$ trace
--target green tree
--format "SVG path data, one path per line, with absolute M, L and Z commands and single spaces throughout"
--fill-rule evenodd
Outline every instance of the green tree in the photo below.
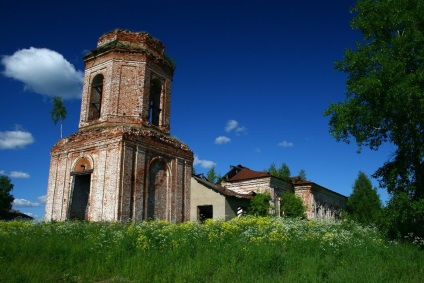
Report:
M 353 187 L 353 191 L 348 200 L 347 205 L 348 218 L 353 220 L 363 225 L 378 224 L 381 216 L 382 208 L 382 204 L 378 194 L 377 189 L 372 187 L 371 179 L 364 173 L 360 171 L 357 178 L 354 183 Z
M 303 169 L 301 169 L 298 174 L 298 175 L 301 181 L 302 180 L 307 180 L 306 173 L 307 172 Z
M 270 202 L 271 198 L 270 194 L 266 193 L 257 193 L 250 201 L 248 212 L 249 215 L 260 216 L 268 216 L 270 211 Z
M 291 182 L 291 178 L 290 177 L 291 175 L 290 170 L 287 164 L 286 163 L 282 163 L 282 164 L 278 169 L 274 163 L 272 163 L 267 171 L 273 176 L 283 179 L 287 181 Z
M 9 177 L 2 175 L 0 177 L 0 219 L 4 218 L 9 211 L 12 207 L 12 202 L 14 201 L 14 197 L 10 194 L 13 189 L 13 185 L 11 182 Z
M 282 194 L 280 210 L 281 212 L 281 216 L 288 217 L 300 217 L 305 218 L 306 208 L 307 207 L 303 204 L 303 200 L 300 197 L 293 193 L 289 192 L 285 192 Z
M 348 143 L 352 140 L 356 141 L 360 151 L 364 146 L 376 151 L 384 142 L 389 142 L 396 146 L 394 157 L 383 165 L 373 176 L 379 180 L 380 186 L 387 188 L 388 192 L 407 191 L 412 200 L 424 198 L 424 125 L 423 121 L 424 113 L 424 2 L 420 0 L 398 0 L 394 1 L 380 0 L 359 0 L 352 10 L 356 14 L 351 23 L 352 28 L 362 31 L 363 40 L 357 44 L 355 49 L 347 49 L 342 60 L 336 62 L 335 69 L 347 74 L 347 86 L 346 101 L 332 104 L 323 114 L 330 117 L 330 132 L 338 141 L 342 140 Z
M 50 113 L 51 113 L 51 116 L 53 123 L 54 121 L 55 126 L 60 119 L 60 136 L 62 139 L 62 128 L 63 122 L 65 119 L 67 115 L 67 112 L 64 104 L 61 98 L 62 97 L 56 96 L 54 97 L 53 98 L 53 107 Z
M 424 238 L 424 199 L 416 200 L 411 201 L 409 195 L 405 192 L 396 192 L 383 210 L 384 214 L 383 218 L 384 220 L 382 224 L 384 233 L 385 231 L 390 238 L 400 238 L 405 239 L 405 237 L 419 237 Z
M 222 179 L 219 173 L 218 175 L 215 170 L 215 166 L 213 166 L 207 173 L 207 178 L 210 182 L 217 183 L 221 182 Z

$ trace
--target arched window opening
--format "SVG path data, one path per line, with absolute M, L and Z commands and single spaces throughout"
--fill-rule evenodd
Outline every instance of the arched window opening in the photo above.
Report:
M 167 197 L 168 177 L 166 165 L 162 160 L 156 159 L 150 166 L 150 171 L 149 176 L 147 204 L 147 220 L 166 220 L 167 202 Z
M 161 105 L 160 106 L 161 99 L 162 85 L 159 79 L 154 79 L 151 81 L 150 94 L 149 105 L 150 109 L 149 110 L 149 119 L 150 123 L 156 126 L 159 126 L 160 121 Z
M 91 90 L 89 104 L 89 112 L 88 119 L 89 121 L 98 119 L 100 118 L 103 89 L 103 75 L 99 74 L 93 78 L 91 86 Z

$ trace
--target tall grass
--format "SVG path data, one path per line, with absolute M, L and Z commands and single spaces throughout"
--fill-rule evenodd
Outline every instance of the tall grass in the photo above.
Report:
M 424 252 L 413 245 L 386 241 L 375 229 L 362 227 L 350 222 L 335 223 L 273 218 L 255 218 L 248 217 L 227 221 L 208 221 L 204 224 L 191 223 L 171 224 L 164 222 L 123 223 L 92 223 L 76 222 L 56 223 L 0 222 L 0 282 L 424 282 Z

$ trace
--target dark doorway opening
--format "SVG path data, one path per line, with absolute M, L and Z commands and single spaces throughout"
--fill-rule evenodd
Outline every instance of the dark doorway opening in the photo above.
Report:
M 70 220 L 88 220 L 88 203 L 90 191 L 91 174 L 86 174 L 82 175 L 74 175 L 72 198 L 70 210 Z
M 211 205 L 205 205 L 203 206 L 198 206 L 198 221 L 202 223 L 207 219 L 212 219 L 213 217 L 213 206 Z

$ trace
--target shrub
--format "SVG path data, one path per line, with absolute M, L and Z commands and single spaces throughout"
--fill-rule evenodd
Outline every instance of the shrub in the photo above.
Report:
M 289 192 L 285 192 L 282 194 L 281 205 L 281 216 L 288 217 L 296 217 L 305 218 L 306 207 L 303 203 L 303 200 L 298 196 L 293 193 Z
M 387 206 L 384 209 L 384 215 L 383 230 L 390 238 L 397 239 L 406 237 L 410 239 L 414 240 L 418 237 L 419 238 L 424 239 L 424 199 L 418 200 L 411 200 L 407 193 L 403 192 L 400 192 L 393 195 Z
M 269 215 L 270 207 L 270 203 L 271 197 L 269 193 L 258 193 L 251 199 L 250 204 L 248 209 L 248 213 L 249 215 L 258 216 L 265 216 Z

